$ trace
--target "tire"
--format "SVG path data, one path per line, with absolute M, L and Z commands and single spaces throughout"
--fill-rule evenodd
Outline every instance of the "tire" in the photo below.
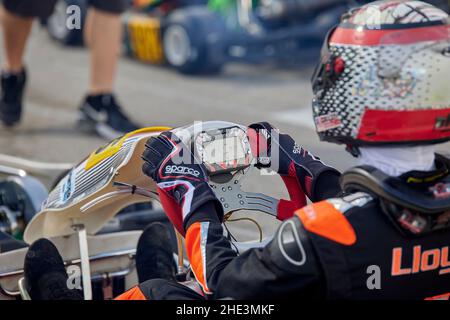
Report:
M 2 189 L 3 187 L 2 193 L 7 194 L 6 184 L 9 184 L 10 190 L 14 190 L 14 198 L 23 200 L 22 212 L 24 217 L 25 223 L 28 224 L 34 216 L 36 214 L 41 210 L 42 203 L 47 199 L 48 195 L 48 191 L 46 187 L 37 179 L 31 176 L 19 177 L 14 176 L 10 176 L 3 182 Z
M 226 28 L 222 18 L 219 14 L 212 12 L 205 6 L 190 6 L 176 10 L 166 18 L 163 24 L 162 33 L 164 54 L 167 62 L 171 67 L 183 74 L 208 74 L 219 73 L 225 61 L 224 46 L 224 34 L 226 34 Z
M 58 0 L 55 6 L 53 14 L 47 19 L 46 24 L 47 30 L 51 38 L 64 45 L 71 46 L 79 46 L 83 45 L 83 27 L 85 19 L 87 5 L 85 0 Z M 67 10 L 67 8 L 73 5 L 80 7 L 81 21 L 81 29 L 75 29 L 71 30 L 66 26 L 66 22 L 68 17 Z

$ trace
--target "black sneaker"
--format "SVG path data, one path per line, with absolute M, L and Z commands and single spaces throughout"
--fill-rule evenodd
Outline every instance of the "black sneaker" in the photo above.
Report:
M 126 133 L 139 129 L 139 127 L 130 121 L 126 115 L 122 111 L 112 94 L 101 94 L 103 95 L 89 96 L 87 97 L 79 110 L 79 122 L 78 122 L 80 130 L 90 133 L 96 133 L 102 137 L 111 140 Z
M 136 255 L 136 269 L 137 269 L 139 284 L 151 279 L 158 279 L 175 280 L 176 270 L 176 266 L 173 253 L 171 239 L 168 228 L 163 223 L 156 222 L 149 225 L 144 231 L 140 237 L 138 243 Z
M 19 73 L 14 73 L 2 72 L 1 77 L 1 86 L 0 115 L 0 119 L 4 125 L 9 127 L 13 126 L 19 122 L 21 117 L 22 109 L 22 102 L 24 90 L 26 82 L 26 71 L 24 70 Z
M 30 296 L 32 300 L 83 300 L 83 295 L 79 290 L 73 289 L 69 289 L 67 284 L 68 276 L 65 269 L 63 260 L 54 244 L 46 239 L 39 239 L 30 246 L 25 258 L 24 268 L 25 278 L 29 291 Z

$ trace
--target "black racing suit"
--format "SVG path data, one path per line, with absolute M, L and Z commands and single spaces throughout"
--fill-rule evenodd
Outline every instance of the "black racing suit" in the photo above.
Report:
M 314 203 L 296 212 L 292 218 L 284 221 L 269 244 L 265 248 L 249 250 L 238 255 L 224 235 L 220 221 L 210 214 L 192 215 L 186 236 L 188 255 L 197 280 L 203 288 L 204 296 L 199 295 L 178 284 L 157 280 L 151 280 L 134 289 L 147 299 L 199 299 L 203 298 L 214 299 L 222 298 L 245 299 L 282 299 L 291 297 L 318 299 L 405 299 L 448 298 L 450 291 L 450 227 L 418 237 L 410 237 L 403 234 L 382 209 L 377 198 L 366 193 L 358 192 L 326 200 L 330 194 L 340 194 L 340 188 L 336 181 L 324 174 L 316 182 L 316 193 L 310 196 Z M 447 168 L 441 181 L 450 181 Z M 202 210 L 214 210 L 213 206 L 205 206 Z M 429 176 L 437 176 L 433 171 Z

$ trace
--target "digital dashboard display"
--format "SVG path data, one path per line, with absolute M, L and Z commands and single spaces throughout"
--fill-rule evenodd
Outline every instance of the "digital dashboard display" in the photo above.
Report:
M 196 139 L 196 152 L 199 157 L 210 173 L 214 173 L 227 172 L 240 169 L 249 165 L 251 152 L 246 133 L 241 128 L 235 127 L 230 128 L 213 130 L 200 133 Z
M 229 137 L 224 139 L 216 139 L 203 145 L 204 150 L 203 157 L 211 163 L 216 163 L 231 162 L 238 159 L 243 159 L 246 155 L 242 145 L 242 141 L 240 141 L 239 137 Z

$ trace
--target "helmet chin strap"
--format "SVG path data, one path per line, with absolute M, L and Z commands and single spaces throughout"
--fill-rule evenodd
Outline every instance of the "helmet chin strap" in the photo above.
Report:
M 367 165 L 372 166 L 382 171 L 386 174 L 390 176 L 396 177 L 410 171 L 431 171 L 435 169 L 435 145 L 429 145 L 425 146 L 417 146 L 413 147 L 409 146 L 391 147 L 359 147 L 360 156 L 358 157 L 360 165 Z

